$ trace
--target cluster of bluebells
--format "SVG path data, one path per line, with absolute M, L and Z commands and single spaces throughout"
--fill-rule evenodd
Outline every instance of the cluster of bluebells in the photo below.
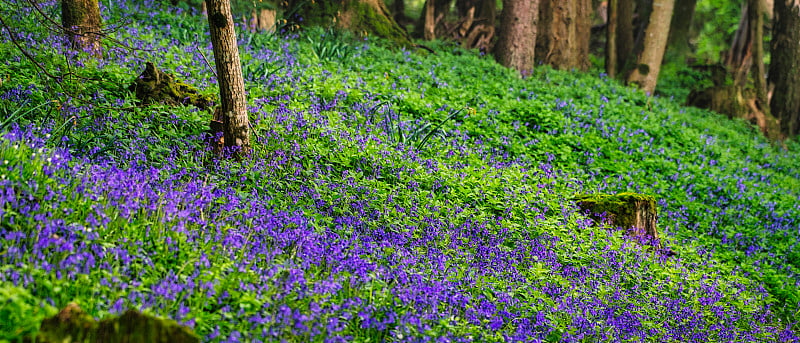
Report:
M 187 135 L 164 151 L 154 151 L 160 140 L 130 126 L 123 144 L 74 148 L 80 143 L 64 135 L 59 143 L 60 126 L 10 126 L 0 141 L 0 281 L 12 283 L 59 307 L 76 299 L 96 315 L 115 314 L 132 307 L 168 316 L 192 327 L 208 341 L 347 341 L 367 339 L 420 342 L 431 341 L 584 341 L 798 341 L 795 322 L 786 322 L 774 307 L 771 293 L 741 270 L 715 258 L 715 247 L 686 239 L 685 230 L 704 229 L 734 251 L 742 251 L 767 265 L 775 265 L 769 246 L 743 232 L 730 235 L 718 229 L 722 220 L 796 238 L 798 208 L 781 208 L 768 198 L 749 199 L 726 193 L 728 183 L 775 192 L 787 192 L 771 180 L 779 171 L 766 164 L 759 171 L 737 170 L 704 174 L 704 170 L 726 165 L 714 151 L 676 151 L 663 170 L 636 170 L 615 174 L 563 167 L 556 152 L 544 152 L 541 159 L 514 153 L 514 143 L 532 150 L 548 137 L 593 133 L 621 145 L 617 152 L 585 147 L 581 162 L 588 165 L 625 157 L 645 159 L 667 145 L 642 128 L 632 129 L 603 117 L 604 106 L 588 110 L 570 100 L 552 99 L 553 110 L 569 118 L 561 128 L 518 124 L 494 137 L 475 134 L 466 121 L 437 136 L 429 151 L 396 141 L 393 129 L 409 135 L 427 122 L 423 118 L 411 120 L 382 103 L 380 94 L 360 91 L 377 84 L 352 72 L 332 96 L 317 94 L 320 85 L 338 80 L 331 71 L 308 74 L 320 66 L 303 64 L 293 39 L 280 41 L 276 50 L 241 47 L 245 54 L 283 68 L 280 73 L 246 72 L 251 93 L 265 94 L 251 98 L 258 149 L 244 162 L 219 161 L 203 166 L 211 157 L 196 147 L 201 135 Z M 597 228 L 567 199 L 573 193 L 629 189 L 686 195 L 661 200 L 665 241 L 681 254 L 671 258 L 657 247 L 640 244 L 616 230 Z M 205 67 L 197 48 L 210 50 L 207 38 L 185 43 L 166 30 L 140 24 L 123 28 L 122 42 L 139 48 L 192 55 L 192 63 L 175 66 L 175 73 L 201 87 L 215 82 L 209 75 L 197 76 Z M 434 95 L 454 86 L 434 65 L 420 80 L 401 76 L 389 87 L 407 95 L 395 100 L 407 103 Z M 63 118 L 81 117 L 81 130 L 103 132 L 126 126 L 125 118 L 77 101 L 58 108 Z M 140 68 L 144 59 L 112 48 L 97 68 Z M 58 37 L 38 33 L 19 36 L 33 51 L 61 50 Z M 186 119 L 153 113 L 135 126 L 189 126 Z M 0 93 L 1 100 L 20 104 L 38 90 L 18 87 Z M 122 1 L 114 11 L 159 17 L 145 6 Z M 490 108 L 468 120 L 479 128 L 499 124 Z M 700 174 L 719 185 L 719 190 L 677 182 Z M 693 202 L 717 209 L 717 219 L 702 219 Z M 537 138 L 522 142 L 510 131 L 537 130 Z M 744 205 L 758 202 L 757 214 L 741 216 Z M 792 263 L 775 267 L 796 281 Z M 708 135 L 703 147 L 729 145 Z M 536 96 L 523 96 L 511 101 L 524 102 Z M 100 95 L 92 100 L 116 102 Z M 103 153 L 115 147 L 113 157 Z

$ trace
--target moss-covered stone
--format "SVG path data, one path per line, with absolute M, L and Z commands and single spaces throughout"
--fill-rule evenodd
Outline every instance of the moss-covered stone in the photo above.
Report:
M 199 338 L 192 333 L 188 328 L 181 326 L 173 320 L 157 318 L 143 314 L 134 310 L 129 310 L 119 317 L 105 319 L 98 322 L 72 302 L 55 316 L 46 319 L 42 322 L 36 342 L 45 343 L 80 342 L 99 343 L 164 343 L 173 342 L 178 343 L 199 342 Z
M 298 15 L 303 18 L 302 24 L 307 25 L 328 27 L 334 25 L 341 29 L 346 29 L 358 34 L 365 33 L 369 36 L 380 37 L 391 41 L 401 46 L 409 47 L 414 46 L 408 34 L 393 18 L 390 12 L 382 0 L 328 0 L 310 2 L 301 0 L 291 1 L 290 6 L 299 6 Z
M 612 225 L 624 228 L 629 235 L 650 240 L 658 240 L 657 221 L 657 204 L 654 196 L 627 192 L 614 195 L 606 194 L 578 195 L 572 198 L 582 210 L 590 212 L 590 216 L 598 223 L 604 218 Z
M 185 105 L 193 105 L 203 110 L 208 109 L 213 100 L 212 97 L 201 95 L 196 88 L 181 81 L 177 80 L 171 75 L 156 68 L 153 63 L 147 61 L 145 69 L 139 77 L 129 86 L 129 90 L 135 93 L 136 97 L 142 105 L 159 104 L 163 104 L 172 106 Z

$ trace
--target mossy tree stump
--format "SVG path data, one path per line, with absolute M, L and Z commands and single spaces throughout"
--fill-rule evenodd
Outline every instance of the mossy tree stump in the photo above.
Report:
M 188 329 L 171 320 L 152 317 L 130 309 L 119 317 L 104 319 L 98 322 L 72 302 L 54 316 L 46 319 L 42 322 L 39 333 L 36 338 L 36 342 L 43 343 L 81 342 L 128 343 L 194 343 L 199 342 L 199 338 Z
M 154 64 L 150 62 L 146 62 L 145 68 L 141 75 L 134 80 L 128 89 L 134 93 L 141 105 L 162 104 L 173 106 L 184 105 L 194 105 L 202 110 L 209 109 L 213 97 L 201 95 L 198 90 L 194 87 L 176 79 L 174 76 L 156 68 Z
M 374 36 L 386 39 L 398 45 L 408 47 L 414 46 L 407 32 L 395 21 L 383 0 L 321 0 L 317 1 L 289 0 L 288 5 L 289 11 L 297 10 L 294 16 L 286 19 L 293 21 L 303 18 L 296 23 L 306 26 L 316 26 L 329 27 L 333 25 L 340 29 L 346 29 L 358 34 L 365 33 L 369 36 Z
M 649 242 L 657 242 L 659 238 L 657 227 L 657 221 L 658 215 L 656 202 L 653 196 L 634 193 L 623 193 L 615 195 L 602 194 L 598 195 L 579 195 L 573 198 L 580 209 L 589 213 L 594 222 L 602 222 L 604 218 L 607 223 L 624 229 L 628 235 Z

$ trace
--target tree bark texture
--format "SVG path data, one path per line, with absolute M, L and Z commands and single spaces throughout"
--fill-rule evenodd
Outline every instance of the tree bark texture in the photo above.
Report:
M 450 11 L 453 0 L 426 0 L 423 6 L 423 10 L 416 26 L 415 33 L 417 36 L 421 36 L 426 40 L 430 40 L 435 39 L 436 34 L 435 32 L 436 28 L 441 21 L 445 20 Z
M 763 111 L 768 111 L 767 89 L 766 78 L 766 72 L 764 62 L 764 52 L 763 43 L 764 37 L 763 33 L 764 19 L 764 5 L 763 0 L 748 0 L 748 20 L 750 23 L 750 29 L 752 40 L 752 65 L 754 85 L 756 90 L 756 97 L 757 103 Z
M 407 32 L 394 19 L 389 9 L 382 0 L 318 0 L 314 1 L 298 0 L 288 0 L 287 8 L 299 7 L 299 11 L 287 19 L 290 23 L 305 26 L 316 26 L 327 27 L 334 26 L 341 29 L 346 29 L 358 34 L 366 34 L 370 37 L 378 37 L 386 39 L 402 46 L 409 47 L 413 45 Z
M 680 57 L 684 59 L 687 57 L 690 51 L 689 38 L 690 30 L 693 20 L 697 0 L 676 0 L 674 11 L 670 26 L 667 51 L 670 56 Z
M 241 150 L 237 154 L 247 154 L 250 147 L 250 141 L 249 122 L 244 83 L 231 9 L 229 0 L 207 0 L 208 18 L 220 91 L 222 121 L 224 126 L 224 140 L 226 148 L 236 147 Z
M 770 107 L 773 115 L 779 119 L 782 133 L 790 137 L 800 134 L 800 5 L 797 1 L 777 0 L 774 3 L 774 13 L 769 81 L 776 88 L 772 97 Z
M 98 0 L 63 0 L 61 8 L 62 12 L 62 25 L 65 31 L 65 35 L 72 48 L 88 52 L 97 57 L 102 56 L 102 49 L 99 35 L 101 32 L 102 19 L 100 15 Z
M 624 77 L 625 73 L 630 67 L 634 63 L 633 59 L 634 39 L 633 19 L 634 13 L 634 4 L 633 0 L 618 0 L 616 36 L 617 65 L 616 69 L 620 77 Z
M 530 74 L 535 65 L 534 57 L 537 35 L 538 0 L 503 0 L 503 9 L 501 15 L 500 29 L 495 49 L 495 58 L 502 65 L 515 69 L 524 75 Z
M 618 0 L 608 0 L 607 5 L 607 24 L 606 28 L 607 32 L 606 43 L 606 55 L 605 64 L 606 72 L 610 78 L 614 78 L 616 75 L 617 61 L 616 32 L 618 17 L 617 18 Z
M 536 51 L 537 61 L 550 65 L 558 69 L 574 69 L 584 70 L 589 67 L 589 44 L 591 33 L 591 0 L 539 0 L 538 36 L 536 42 Z
M 674 0 L 654 0 L 652 13 L 646 30 L 643 49 L 636 67 L 632 72 L 628 80 L 629 83 L 637 84 L 641 89 L 647 93 L 652 94 L 656 86 L 661 65 L 666 47 L 670 23 L 674 6 Z

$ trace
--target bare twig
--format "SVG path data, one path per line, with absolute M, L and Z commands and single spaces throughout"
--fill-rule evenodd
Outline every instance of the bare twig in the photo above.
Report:
M 215 77 L 219 78 L 218 77 L 216 73 L 208 61 L 206 57 L 203 53 L 198 46 L 195 46 L 196 50 L 200 53 L 209 69 Z

